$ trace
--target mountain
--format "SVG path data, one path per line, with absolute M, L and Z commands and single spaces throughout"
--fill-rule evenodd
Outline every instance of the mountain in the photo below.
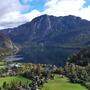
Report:
M 1 31 L 0 32 L 2 32 L 8 35 L 12 40 L 12 41 L 18 45 L 19 45 L 20 49 L 21 50 L 19 54 L 23 56 L 25 62 L 28 61 L 36 63 L 46 63 L 57 64 L 62 65 L 65 61 L 66 59 L 71 53 L 79 51 L 78 50 L 78 49 L 89 46 L 90 44 L 90 21 L 85 20 L 80 18 L 81 17 L 72 16 L 72 15 L 61 17 L 50 16 L 46 15 L 42 15 L 32 20 L 32 21 L 22 25 L 16 28 L 3 30 Z
M 17 53 L 19 49 L 17 47 L 11 40 L 8 36 L 2 33 L 0 33 L 0 59 L 1 61 L 4 57 L 4 59 L 10 55 L 15 54 Z

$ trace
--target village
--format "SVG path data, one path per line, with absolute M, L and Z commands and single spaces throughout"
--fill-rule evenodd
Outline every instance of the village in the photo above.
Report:
M 74 77 L 73 73 L 75 73 L 74 70 L 74 69 L 78 68 L 80 72 L 81 71 L 83 70 L 82 76 L 86 77 L 86 73 L 84 72 L 84 68 L 80 67 L 76 65 L 76 66 L 73 64 L 68 64 L 68 62 L 64 68 L 62 67 L 57 67 L 56 65 L 38 64 L 27 63 L 11 62 L 1 61 L 0 64 L 0 90 L 50 90 L 46 88 L 48 87 L 52 88 L 52 90 L 59 88 L 60 88 L 60 85 L 62 85 L 63 89 L 65 89 L 68 87 L 63 87 L 65 85 L 69 87 L 70 87 L 74 86 L 76 90 L 77 86 L 79 88 L 81 88 L 81 90 L 88 90 L 85 87 L 79 84 L 74 84 L 78 82 L 77 81 L 76 78 L 72 78 Z M 52 86 L 53 84 L 58 85 L 57 87 Z M 51 86 L 47 86 L 50 85 L 51 82 Z M 69 89 L 70 88 L 66 89 L 69 90 Z M 63 81 L 63 85 L 62 83 Z
M 48 81 L 49 80 L 54 79 L 54 71 L 56 71 L 57 67 L 55 65 L 51 65 L 37 64 L 38 65 L 30 63 L 26 64 L 28 63 L 24 63 L 10 62 L 12 63 L 8 62 L 10 63 L 6 62 L 1 62 L 0 69 L 0 78 L 12 77 L 17 76 L 21 76 L 28 79 L 27 82 L 26 84 L 25 82 L 25 85 L 20 84 L 22 83 L 22 81 L 18 81 L 15 83 L 13 81 L 13 84 L 20 83 L 16 86 L 14 85 L 16 87 L 14 87 L 11 85 L 13 87 L 7 87 L 7 82 L 3 82 L 3 84 L 1 88 L 2 88 L 2 87 L 6 90 L 39 90 L 42 86 L 43 88 L 44 83 L 47 83 Z M 5 89 L 6 88 L 12 88 L 14 89 Z M 11 82 L 12 84 L 13 79 Z M 28 81 L 30 80 L 31 82 Z

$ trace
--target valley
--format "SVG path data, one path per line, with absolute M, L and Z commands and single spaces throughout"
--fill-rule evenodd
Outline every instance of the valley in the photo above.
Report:
M 2 30 L 0 30 L 0 81 L 0 90 L 72 90 L 73 87 L 73 90 L 89 90 L 90 88 L 90 21 L 85 20 L 80 18 L 80 17 L 73 16 L 71 15 L 62 17 L 58 17 L 46 15 L 42 15 L 42 16 L 37 17 L 30 22 L 28 22 L 15 28 L 10 28 Z

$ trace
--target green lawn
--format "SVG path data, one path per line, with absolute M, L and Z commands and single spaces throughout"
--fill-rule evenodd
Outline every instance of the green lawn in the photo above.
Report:
M 0 69 L 5 69 L 6 67 L 6 62 L 2 61 L 0 61 Z
M 6 62 L 2 61 L 0 61 L 0 66 L 2 66 L 6 64 Z
M 49 83 L 46 83 L 42 89 L 43 90 L 88 90 L 83 86 L 82 86 L 79 84 L 73 84 L 69 82 L 67 78 L 60 78 L 58 75 L 57 77 L 56 75 L 55 80 L 51 80 L 47 82 Z
M 31 80 L 25 78 L 21 76 L 14 76 L 10 77 L 0 78 L 0 86 L 2 86 L 4 84 L 2 83 L 6 81 L 8 84 L 12 81 L 17 82 L 15 83 L 19 83 L 21 80 L 22 84 L 26 84 L 27 82 L 30 83 L 31 83 Z
M 5 69 L 7 67 L 5 66 L 0 66 L 0 69 Z

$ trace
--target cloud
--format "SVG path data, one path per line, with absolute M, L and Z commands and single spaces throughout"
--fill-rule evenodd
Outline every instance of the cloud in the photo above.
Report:
M 0 3 L 0 17 L 5 14 L 9 12 L 15 11 L 19 10 L 19 5 L 18 0 L 1 0 Z
M 29 2 L 33 2 L 34 4 L 35 0 L 4 0 L 1 1 L 0 2 L 0 29 L 9 28 L 17 27 L 18 26 L 22 24 L 30 21 L 34 18 L 41 15 L 45 14 L 57 16 L 61 16 L 72 15 L 79 16 L 84 19 L 90 20 L 90 5 L 86 6 L 88 7 L 84 6 L 87 0 L 46 0 L 46 4 L 45 1 L 45 0 L 44 1 L 44 3 L 39 5 L 39 8 L 38 5 L 37 6 L 38 8 L 35 8 L 31 11 L 27 13 L 21 13 L 19 12 L 22 12 L 24 9 L 25 11 L 26 12 L 29 10 L 30 10 L 30 7 L 32 10 L 32 5 L 31 8 Z M 39 12 L 40 6 L 41 5 L 45 5 L 40 7 L 44 7 L 45 8 L 44 11 L 40 10 Z M 39 0 L 36 0 L 37 1 L 39 2 Z
M 17 11 L 13 11 L 15 12 L 9 12 L 3 15 L 0 19 L 0 29 L 9 28 L 18 26 L 26 22 L 27 22 L 26 18 L 21 14 Z
M 9 28 L 17 27 L 18 26 L 25 23 L 30 21 L 34 18 L 41 15 L 41 13 L 39 11 L 35 10 L 34 9 L 31 13 L 23 14 L 22 14 L 19 12 L 18 11 L 10 12 L 2 16 L 2 18 L 0 20 L 0 29 Z
M 15 14 L 17 13 L 15 12 L 19 12 L 20 6 L 19 2 L 17 1 L 19 0 L 1 0 L 0 3 L 0 29 L 6 28 L 10 26 L 11 26 L 11 23 L 13 28 L 14 21 L 16 23 L 15 17 L 16 18 L 19 16 Z M 17 20 L 17 22 L 18 22 L 18 21 Z
M 78 14 L 78 16 L 83 17 L 81 18 L 86 19 L 90 21 L 90 6 L 86 7 L 88 8 L 84 8 L 81 10 L 80 11 Z
M 9 0 L 5 1 L 7 0 L 3 0 L 1 1 L 0 2 L 0 29 L 11 28 L 16 27 L 20 25 L 30 21 L 37 16 L 41 15 L 39 11 L 35 10 L 31 11 L 30 13 L 24 14 L 20 13 L 22 9 L 25 9 L 25 11 L 27 7 L 26 6 L 28 5 L 26 5 L 22 7 L 22 6 L 19 1 L 20 0 Z M 24 2 L 22 3 L 26 3 L 27 0 Z
M 49 15 L 60 16 L 72 15 L 79 16 L 84 19 L 90 20 L 90 6 L 86 7 L 84 7 L 84 5 L 86 2 L 86 0 L 48 0 L 48 1 L 45 5 L 47 9 L 42 13 L 44 13 Z
M 32 12 L 25 14 L 24 15 L 25 18 L 29 21 L 30 21 L 36 17 L 42 15 L 42 13 L 37 10 L 33 10 Z

